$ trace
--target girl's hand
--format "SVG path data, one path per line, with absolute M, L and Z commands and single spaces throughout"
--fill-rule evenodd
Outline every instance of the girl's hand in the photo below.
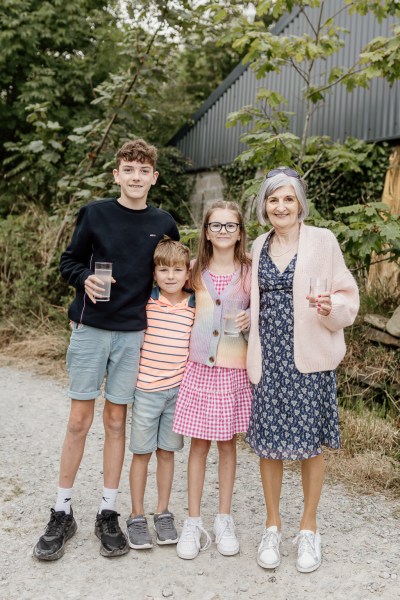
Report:
M 96 304 L 96 294 L 100 295 L 104 292 L 104 288 L 102 280 L 97 277 L 93 274 L 85 280 L 84 284 L 85 292 L 93 303 Z M 112 277 L 110 282 L 114 283 L 117 281 Z
M 332 305 L 331 296 L 329 292 L 323 292 L 316 297 L 317 309 L 318 314 L 322 316 L 327 316 L 331 313 L 332 307 Z
M 235 320 L 235 322 L 240 331 L 245 331 L 249 329 L 250 327 L 250 316 L 248 312 L 244 310 L 242 310 L 238 315 Z

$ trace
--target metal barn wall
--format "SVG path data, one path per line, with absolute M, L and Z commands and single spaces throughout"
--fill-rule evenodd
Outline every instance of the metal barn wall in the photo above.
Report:
M 239 141 L 246 128 L 240 126 L 225 128 L 228 114 L 254 102 L 257 89 L 262 87 L 280 92 L 288 101 L 287 110 L 296 113 L 291 122 L 291 131 L 298 135 L 302 134 L 304 114 L 304 105 L 301 99 L 302 80 L 294 70 L 284 67 L 279 74 L 271 73 L 258 81 L 251 70 L 240 65 L 210 97 L 194 117 L 194 126 L 183 128 L 172 141 L 191 161 L 193 170 L 207 169 L 233 161 L 246 146 Z M 385 80 L 375 79 L 367 90 L 359 88 L 350 93 L 341 85 L 336 86 L 326 101 L 313 116 L 309 135 L 329 135 L 335 140 L 343 141 L 348 135 L 369 141 L 400 138 L 400 85 L 398 81 L 391 89 Z M 319 78 L 324 82 L 324 72 L 337 65 L 348 66 L 352 64 L 364 46 L 374 37 L 392 35 L 392 27 L 395 22 L 394 18 L 389 18 L 380 24 L 372 14 L 364 16 L 350 15 L 345 10 L 336 17 L 336 24 L 350 31 L 342 35 L 346 46 L 325 61 L 320 61 Z M 300 12 L 292 19 L 286 18 L 281 33 L 299 35 L 309 30 L 309 24 Z M 340 0 L 325 0 L 324 13 L 327 17 L 343 5 Z M 317 19 L 318 10 L 307 12 L 311 19 Z

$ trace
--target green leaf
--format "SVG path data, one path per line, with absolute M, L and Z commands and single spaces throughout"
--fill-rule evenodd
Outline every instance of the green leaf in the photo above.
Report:
M 43 148 L 45 147 L 43 141 L 41 140 L 33 140 L 35 141 L 31 141 L 26 147 L 26 150 L 31 152 L 36 153 L 40 152 L 45 149 Z

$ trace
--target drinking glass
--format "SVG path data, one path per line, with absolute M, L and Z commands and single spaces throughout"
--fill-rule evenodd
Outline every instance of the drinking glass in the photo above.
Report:
M 109 301 L 110 299 L 111 288 L 112 270 L 112 263 L 106 262 L 95 262 L 95 276 L 102 280 L 104 288 L 104 292 L 96 292 L 95 297 L 97 302 L 102 301 Z
M 235 322 L 236 318 L 242 309 L 240 301 L 234 300 L 230 300 L 225 303 L 225 313 L 224 334 L 228 336 L 234 337 L 238 337 L 240 333 L 240 329 Z
M 316 297 L 320 294 L 327 291 L 327 278 L 312 277 L 310 278 L 309 297 L 309 308 L 315 308 L 317 305 Z

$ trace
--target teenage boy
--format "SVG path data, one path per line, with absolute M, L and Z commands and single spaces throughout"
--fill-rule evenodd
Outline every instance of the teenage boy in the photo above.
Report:
M 174 472 L 174 452 L 183 448 L 183 436 L 172 431 L 176 400 L 188 357 L 190 334 L 194 319 L 194 296 L 183 289 L 189 273 L 189 249 L 180 243 L 170 239 L 164 239 L 157 245 L 154 256 L 154 276 L 156 284 L 146 308 L 148 323 L 141 352 L 139 371 L 132 410 L 130 449 L 133 453 L 130 474 L 130 483 L 132 503 L 132 514 L 126 522 L 130 547 L 137 549 L 151 548 L 153 544 L 144 509 L 144 497 L 147 479 L 148 463 L 154 451 L 157 457 L 157 478 L 158 501 L 153 521 L 158 545 L 175 544 L 179 541 L 174 522 L 174 517 L 168 508 Z
M 69 377 L 70 414 L 61 457 L 57 498 L 46 528 L 33 550 L 34 557 L 43 560 L 57 560 L 64 554 L 65 542 L 73 536 L 77 528 L 71 505 L 74 481 L 82 458 L 87 434 L 93 421 L 95 398 L 101 394 L 101 385 L 107 372 L 103 418 L 105 435 L 103 461 L 104 485 L 101 503 L 95 521 L 95 534 L 100 540 L 100 554 L 109 557 L 124 554 L 130 550 L 127 540 L 119 525 L 116 501 L 125 448 L 125 428 L 127 404 L 132 403 L 146 320 L 145 308 L 152 288 L 153 255 L 155 246 L 165 234 L 178 241 L 179 235 L 175 222 L 168 213 L 147 204 L 147 196 L 151 186 L 155 185 L 158 175 L 156 169 L 157 149 L 140 139 L 122 145 L 116 156 L 116 167 L 113 171 L 115 181 L 120 187 L 120 197 L 91 202 L 80 210 L 70 245 L 60 258 L 60 270 L 63 277 L 76 288 L 76 296 L 69 309 L 72 332 L 66 360 Z M 110 301 L 95 301 L 103 289 L 101 280 L 94 275 L 95 261 L 112 262 L 113 278 Z

